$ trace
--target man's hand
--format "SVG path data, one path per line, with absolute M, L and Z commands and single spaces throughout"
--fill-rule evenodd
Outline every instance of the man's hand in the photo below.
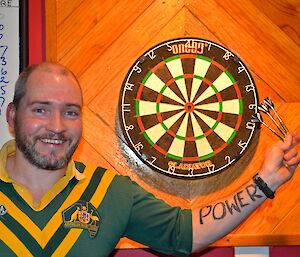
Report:
M 272 148 L 268 150 L 261 170 L 259 173 L 263 180 L 267 183 L 270 188 L 274 191 L 281 185 L 290 179 L 293 175 L 296 168 L 300 161 L 296 147 L 300 142 L 300 134 L 295 133 L 286 136 L 284 141 L 280 141 L 274 144 Z

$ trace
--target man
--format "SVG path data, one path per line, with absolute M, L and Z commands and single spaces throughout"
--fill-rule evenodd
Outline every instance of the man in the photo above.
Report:
M 169 206 L 148 193 L 126 177 L 116 175 L 111 171 L 70 161 L 81 137 L 82 129 L 81 109 L 82 105 L 82 93 L 78 82 L 74 75 L 63 66 L 53 63 L 44 63 L 27 68 L 21 73 L 16 84 L 14 99 L 7 109 L 7 119 L 9 126 L 15 131 L 15 142 L 11 141 L 4 145 L 0 153 L 0 220 L 1 256 L 76 256 L 108 256 L 121 237 L 125 236 L 165 253 L 181 256 L 186 256 L 192 251 L 200 250 L 227 234 L 237 226 L 255 210 L 267 197 L 272 198 L 275 190 L 291 178 L 299 162 L 295 147 L 300 141 L 300 136 L 295 133 L 286 137 L 284 142 L 279 142 L 271 148 L 259 173 L 258 186 L 252 181 L 242 187 L 234 194 L 202 208 L 194 210 L 184 210 Z M 221 208 L 227 201 L 232 202 L 234 198 L 240 201 L 239 207 L 231 214 L 224 213 Z

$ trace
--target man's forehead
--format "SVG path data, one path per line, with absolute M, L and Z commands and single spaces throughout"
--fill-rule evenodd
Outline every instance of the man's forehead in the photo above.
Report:
M 44 99 L 48 98 L 54 100 L 66 100 L 70 99 L 77 104 L 82 104 L 82 95 L 80 87 L 74 77 L 68 73 L 62 72 L 62 69 L 58 70 L 54 68 L 50 70 L 48 69 L 43 69 L 35 70 L 29 77 L 27 83 L 27 89 L 25 94 L 29 98 L 41 97 Z
M 47 63 L 47 62 L 39 65 L 32 73 L 40 71 L 51 72 L 57 72 L 62 74 L 63 75 L 67 75 L 71 73 L 67 68 L 57 63 Z
M 55 66 L 51 66 L 47 65 L 49 66 L 42 66 L 33 71 L 28 78 L 28 80 L 32 80 L 45 77 L 54 77 L 52 78 L 59 77 L 64 77 L 77 82 L 73 75 L 65 69 L 61 68 L 63 67 Z

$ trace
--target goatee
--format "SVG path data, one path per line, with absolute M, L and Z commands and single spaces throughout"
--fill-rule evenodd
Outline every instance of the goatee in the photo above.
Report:
M 69 162 L 79 143 L 79 140 L 75 141 L 76 142 L 67 141 L 64 135 L 59 133 L 49 133 L 45 135 L 37 137 L 31 137 L 23 135 L 17 122 L 15 122 L 15 138 L 16 144 L 18 148 L 23 154 L 26 159 L 33 165 L 41 169 L 50 170 L 57 170 L 63 168 L 67 166 Z M 50 154 L 44 155 L 40 154 L 35 148 L 36 142 L 42 138 L 62 140 L 66 141 L 69 145 L 65 155 L 59 158 L 56 155 L 54 150 L 49 153 Z

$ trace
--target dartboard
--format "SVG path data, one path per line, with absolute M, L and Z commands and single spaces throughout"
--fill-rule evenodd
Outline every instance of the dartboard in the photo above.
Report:
M 131 67 L 122 85 L 119 103 L 119 115 L 122 132 L 127 144 L 141 160 L 155 171 L 181 178 L 201 178 L 215 173 L 224 170 L 238 160 L 248 147 L 255 133 L 258 133 L 250 117 L 257 111 L 258 97 L 256 87 L 250 73 L 243 62 L 232 52 L 224 47 L 213 42 L 197 38 L 179 38 L 164 42 L 153 47 L 139 57 Z

